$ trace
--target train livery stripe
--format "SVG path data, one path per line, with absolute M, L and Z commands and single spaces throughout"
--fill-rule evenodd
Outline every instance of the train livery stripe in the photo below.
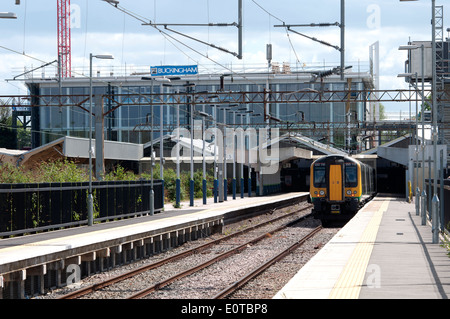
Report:
M 368 264 L 376 238 L 383 214 L 387 209 L 389 204 L 389 200 L 385 200 L 379 209 L 375 212 L 360 239 L 334 287 L 329 295 L 329 299 L 357 299 L 359 296 L 360 290 L 362 286 Z

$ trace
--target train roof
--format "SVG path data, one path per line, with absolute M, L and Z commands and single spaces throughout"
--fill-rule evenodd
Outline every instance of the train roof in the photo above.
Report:
M 348 156 L 342 155 L 330 154 L 332 155 L 327 155 L 317 159 L 312 164 L 318 163 L 322 163 L 332 158 L 337 159 L 341 159 L 352 162 L 360 164 L 364 164 L 358 160 Z

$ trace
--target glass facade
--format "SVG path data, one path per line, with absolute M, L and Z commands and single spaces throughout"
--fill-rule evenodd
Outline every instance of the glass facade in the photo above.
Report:
M 94 86 L 93 95 L 107 94 L 120 97 L 119 103 L 127 104 L 117 107 L 116 103 L 105 98 L 104 103 L 104 113 L 108 112 L 104 119 L 105 140 L 145 144 L 150 141 L 149 126 L 141 126 L 151 119 L 152 108 L 149 104 L 147 94 L 159 94 L 161 89 L 166 93 L 186 93 L 187 87 L 182 85 L 188 80 L 185 79 L 172 83 L 172 87 L 166 87 L 155 81 L 146 81 L 139 78 L 131 80 L 115 79 L 102 79 L 105 84 L 100 86 L 97 80 Z M 68 79 L 63 82 L 62 95 L 72 95 L 72 102 L 82 103 L 78 106 L 47 106 L 39 108 L 39 116 L 33 118 L 38 124 L 41 146 L 65 135 L 85 138 L 89 138 L 89 100 L 89 79 Z M 274 101 L 281 92 L 294 92 L 302 90 L 320 91 L 325 98 L 330 91 L 347 91 L 347 82 L 343 83 L 337 77 L 333 80 L 312 82 L 290 76 L 277 75 L 268 79 L 267 74 L 252 75 L 251 82 L 240 79 L 232 80 L 225 78 L 227 83 L 223 87 L 223 91 L 242 92 L 263 92 L 268 86 Z M 346 112 L 346 102 L 305 103 L 269 103 L 269 113 L 283 122 L 321 122 L 340 123 L 345 122 Z M 213 107 L 214 98 L 207 103 L 195 106 L 195 110 L 206 112 L 215 118 L 218 123 L 224 123 L 224 112 L 227 124 L 241 123 L 241 118 L 244 126 L 264 123 L 264 103 L 241 104 L 238 108 L 242 113 L 246 109 L 254 113 L 243 116 L 234 116 L 233 109 L 224 111 L 222 107 Z M 220 81 L 219 76 L 208 76 L 204 75 L 189 79 L 189 83 L 196 83 L 195 92 L 209 92 L 213 94 L 219 89 Z M 28 84 L 31 92 L 38 92 L 44 105 L 49 95 L 59 95 L 58 83 L 46 81 L 39 82 L 33 81 Z M 165 134 L 173 132 L 177 122 L 177 109 L 175 105 L 163 105 L 162 109 L 163 123 Z M 352 120 L 364 121 L 365 103 L 361 101 L 351 101 L 350 108 Z M 154 138 L 160 137 L 159 126 L 161 118 L 161 106 L 153 105 Z M 189 125 L 190 118 L 189 105 L 180 104 L 180 126 Z M 364 84 L 360 77 L 355 77 L 352 83 L 352 90 L 364 90 Z M 209 121 L 208 126 L 214 125 Z M 129 98 L 123 94 L 130 94 Z

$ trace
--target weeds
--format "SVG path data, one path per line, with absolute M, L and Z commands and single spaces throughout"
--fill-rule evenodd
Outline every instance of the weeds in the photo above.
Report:
M 35 166 L 31 169 L 27 169 L 21 166 L 17 167 L 11 164 L 7 163 L 0 164 L 0 183 L 5 184 L 30 183 L 51 183 L 74 182 L 84 182 L 88 181 L 89 177 L 87 170 L 80 167 L 72 161 L 66 160 L 43 162 Z M 130 181 L 142 179 L 148 180 L 152 179 L 150 173 L 144 173 L 140 175 L 135 174 L 131 171 L 127 171 L 123 166 L 117 165 L 114 170 L 108 173 L 104 177 L 104 181 Z M 164 179 L 165 201 L 175 202 L 176 198 L 176 180 L 177 178 L 175 170 L 170 168 L 164 168 Z M 189 197 L 189 192 L 190 172 L 182 172 L 180 175 L 180 198 L 183 200 Z M 203 175 L 201 170 L 194 172 L 194 197 L 199 198 L 203 197 L 202 188 Z M 213 184 L 213 174 L 212 169 L 207 172 L 206 178 L 208 186 Z M 158 163 L 154 169 L 153 178 L 160 180 Z M 207 196 L 212 196 L 212 187 L 207 187 Z

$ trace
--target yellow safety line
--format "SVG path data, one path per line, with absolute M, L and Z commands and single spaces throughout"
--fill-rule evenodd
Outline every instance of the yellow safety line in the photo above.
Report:
M 373 248 L 381 221 L 383 214 L 387 209 L 390 200 L 386 200 L 374 214 L 367 227 L 361 237 L 351 256 L 329 296 L 329 299 L 357 299 L 359 296 L 360 290 L 362 286 L 366 271 Z

